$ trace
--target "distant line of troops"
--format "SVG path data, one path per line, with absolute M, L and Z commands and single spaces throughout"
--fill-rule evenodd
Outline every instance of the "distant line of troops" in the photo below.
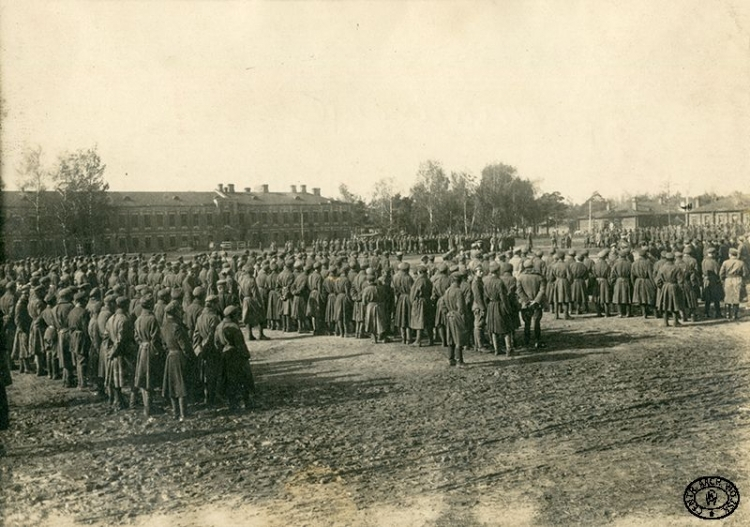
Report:
M 547 306 L 556 318 L 587 312 L 593 303 L 597 316 L 610 316 L 614 303 L 621 317 L 632 316 L 636 306 L 644 317 L 654 313 L 666 323 L 695 320 L 699 299 L 704 300 L 704 315 L 722 316 L 720 302 L 725 302 L 725 317 L 737 319 L 749 276 L 750 246 L 742 236 L 722 260 L 718 246 L 693 240 L 686 244 L 644 246 L 632 251 L 629 246 L 616 246 L 589 257 L 588 251 L 544 251 L 517 248 L 503 253 L 484 253 L 476 243 L 469 251 L 449 251 L 438 264 L 433 256 L 422 256 L 420 265 L 410 266 L 398 252 L 393 259 L 387 251 L 336 253 L 278 252 L 198 255 L 193 261 L 166 262 L 163 255 L 83 257 L 68 259 L 30 259 L 0 266 L 2 333 L 0 344 L 20 370 L 61 379 L 67 387 L 91 385 L 118 408 L 125 407 L 124 390 L 130 392 L 130 406 L 136 406 L 140 394 L 146 415 L 150 415 L 153 395 L 158 392 L 171 403 L 176 417 L 184 418 L 189 400 L 213 404 L 223 398 L 232 409 L 249 405 L 254 383 L 242 327 L 247 328 L 247 339 L 266 338 L 264 329 L 372 338 L 376 344 L 391 336 L 416 346 L 438 342 L 449 348 L 449 364 L 462 366 L 464 348 L 512 355 L 516 346 L 515 331 L 523 326 L 524 344 L 542 348 L 540 321 Z

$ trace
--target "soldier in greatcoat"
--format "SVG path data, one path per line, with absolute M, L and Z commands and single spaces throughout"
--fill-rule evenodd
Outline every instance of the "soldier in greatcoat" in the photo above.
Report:
M 162 396 L 171 401 L 174 418 L 183 421 L 186 417 L 186 411 L 190 382 L 188 366 L 188 355 L 192 353 L 192 347 L 189 340 L 188 334 L 181 317 L 181 302 L 173 299 L 166 308 L 166 318 L 161 330 L 161 339 L 167 354 L 163 370 Z
M 243 336 L 238 324 L 239 310 L 236 306 L 228 306 L 224 312 L 224 317 L 215 330 L 215 345 L 221 351 L 222 369 L 221 384 L 223 393 L 231 411 L 239 410 L 239 401 L 242 400 L 246 409 L 250 409 L 250 395 L 255 390 L 254 381 L 250 364 L 250 355 Z
M 72 362 L 76 369 L 77 384 L 78 390 L 83 390 L 86 382 L 86 378 L 88 359 L 91 347 L 88 331 L 90 316 L 89 312 L 84 308 L 88 298 L 88 294 L 84 291 L 79 291 L 74 296 L 74 306 L 68 315 L 68 321 L 67 325 L 69 333 L 70 351 Z
M 517 293 L 521 308 L 521 313 L 524 323 L 524 342 L 526 346 L 530 346 L 532 325 L 533 323 L 534 346 L 536 349 L 545 347 L 541 340 L 541 327 L 540 322 L 543 314 L 545 289 L 544 277 L 536 271 L 532 260 L 525 260 L 523 264 L 523 270 L 517 281 Z
M 701 265 L 703 277 L 703 287 L 702 294 L 705 305 L 704 309 L 706 318 L 709 318 L 711 305 L 713 304 L 716 318 L 721 318 L 722 314 L 720 303 L 724 298 L 724 293 L 720 276 L 720 265 L 716 258 L 716 249 L 712 247 L 706 251 L 706 255 Z
M 154 391 L 161 387 L 165 357 L 165 352 L 160 331 L 160 326 L 153 312 L 154 303 L 152 297 L 143 297 L 141 301 L 141 313 L 135 321 L 134 328 L 134 334 L 135 342 L 138 347 L 135 369 L 135 378 L 134 383 L 135 389 L 139 390 L 142 397 L 145 417 L 150 418 L 152 406 L 152 396 Z

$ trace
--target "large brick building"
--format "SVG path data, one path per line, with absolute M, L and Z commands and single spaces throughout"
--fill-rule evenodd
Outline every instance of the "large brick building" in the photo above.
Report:
M 101 237 L 94 240 L 93 247 L 68 248 L 70 252 L 89 251 L 98 253 L 119 252 L 158 252 L 182 249 L 205 250 L 222 242 L 233 242 L 235 247 L 256 248 L 303 239 L 307 242 L 317 238 L 340 238 L 350 236 L 352 228 L 351 204 L 321 196 L 319 187 L 308 192 L 306 185 L 292 186 L 289 192 L 271 192 L 267 183 L 255 189 L 247 188 L 236 190 L 233 184 L 219 184 L 215 190 L 204 192 L 167 191 L 163 192 L 109 192 L 111 213 Z M 4 242 L 6 257 L 13 258 L 39 254 L 62 254 L 64 250 L 60 233 L 54 226 L 54 218 L 46 218 L 43 238 L 39 240 L 34 227 L 34 208 L 28 195 L 18 191 L 3 191 Z M 57 196 L 53 191 L 45 196 L 49 205 Z

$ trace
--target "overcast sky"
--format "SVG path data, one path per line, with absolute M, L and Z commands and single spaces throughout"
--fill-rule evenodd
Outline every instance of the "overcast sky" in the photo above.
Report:
M 276 191 L 303 182 L 334 198 L 341 182 L 368 198 L 377 179 L 393 177 L 399 190 L 409 190 L 421 160 L 439 159 L 447 170 L 466 170 L 478 175 L 490 161 L 510 164 L 545 191 L 559 190 L 574 201 L 584 201 L 595 189 L 607 197 L 662 190 L 670 179 L 672 190 L 695 195 L 706 191 L 727 192 L 750 188 L 750 10 L 744 1 L 636 1 L 350 2 L 48 2 L 0 0 L 1 86 L 7 114 L 3 124 L 3 178 L 13 189 L 18 156 L 24 145 L 42 145 L 49 163 L 62 151 L 96 145 L 107 167 L 106 176 L 114 190 L 209 190 L 219 182 L 254 187 L 266 182 Z

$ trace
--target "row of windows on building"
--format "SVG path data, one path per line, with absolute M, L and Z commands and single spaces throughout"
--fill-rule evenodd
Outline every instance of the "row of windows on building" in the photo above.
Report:
M 206 227 L 213 227 L 222 225 L 261 226 L 295 225 L 306 224 L 318 225 L 323 224 L 345 224 L 349 222 L 349 211 L 324 210 L 322 211 L 276 211 L 242 212 L 233 213 L 228 211 L 217 213 L 216 211 L 151 213 L 146 212 L 134 213 L 118 213 L 109 217 L 107 228 L 112 229 L 160 228 L 169 227 L 175 228 Z
M 103 253 L 124 252 L 142 252 L 167 251 L 190 247 L 199 250 L 205 250 L 209 248 L 210 243 L 223 241 L 220 236 L 180 234 L 182 235 L 104 236 L 91 251 Z M 301 236 L 300 232 L 286 231 L 255 233 L 247 236 L 242 240 L 235 240 L 244 243 L 247 248 L 256 249 L 268 247 L 271 242 L 281 245 L 290 240 L 297 241 Z M 12 257 L 21 257 L 27 255 L 36 255 L 40 247 L 40 242 L 35 239 L 12 239 Z M 316 238 L 320 235 L 331 239 L 348 237 L 348 233 L 340 230 L 328 230 L 318 233 L 310 231 L 305 233 L 306 243 Z M 62 241 L 54 239 L 42 242 L 46 250 L 62 250 Z

